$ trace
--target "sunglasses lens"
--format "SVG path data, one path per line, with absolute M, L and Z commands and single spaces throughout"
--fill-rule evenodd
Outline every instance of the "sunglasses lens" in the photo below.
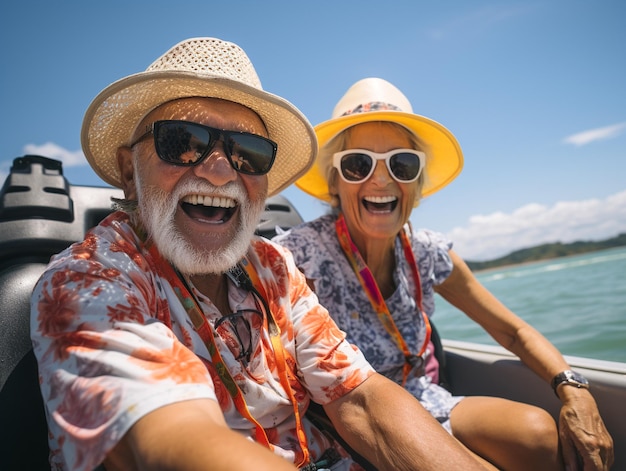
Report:
M 397 179 L 403 181 L 410 181 L 414 179 L 419 175 L 421 168 L 421 163 L 418 155 L 407 152 L 400 152 L 392 156 L 389 163 L 392 172 Z
M 352 153 L 344 155 L 341 159 L 341 171 L 344 177 L 347 181 L 356 182 L 363 180 L 370 174 L 373 166 L 373 160 L 369 155 L 361 153 Z
M 208 130 L 192 123 L 178 122 L 157 122 L 155 125 L 155 148 L 159 157 L 165 161 L 177 165 L 193 165 L 199 161 L 204 155 L 211 144 L 211 136 Z
M 192 122 L 178 121 L 157 121 L 154 128 L 155 140 L 155 146 L 158 156 L 163 160 L 174 165 L 189 166 L 197 164 L 206 156 L 220 136 L 224 137 L 224 149 L 233 167 L 241 173 L 252 175 L 264 175 L 272 168 L 276 152 L 276 145 L 271 141 L 261 136 L 245 133 L 222 131 Z
M 234 168 L 238 171 L 245 174 L 256 175 L 266 174 L 270 169 L 274 161 L 276 149 L 274 143 L 262 137 L 251 134 L 234 133 L 229 135 L 229 141 L 228 146 L 231 162 Z

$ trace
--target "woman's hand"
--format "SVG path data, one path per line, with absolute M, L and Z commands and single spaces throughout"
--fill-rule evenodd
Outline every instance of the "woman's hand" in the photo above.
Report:
M 587 389 L 581 389 L 568 385 L 562 385 L 558 391 L 559 395 L 563 402 L 559 420 L 559 433 L 566 470 L 601 471 L 609 470 L 614 461 L 613 442 L 601 418 L 595 401 Z

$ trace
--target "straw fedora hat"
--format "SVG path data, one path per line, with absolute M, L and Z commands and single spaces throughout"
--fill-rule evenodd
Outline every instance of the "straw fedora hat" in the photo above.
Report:
M 207 97 L 224 99 L 244 105 L 257 113 L 267 127 L 269 138 L 277 143 L 277 152 L 274 164 L 268 175 L 268 197 L 278 193 L 307 171 L 314 160 L 317 149 L 315 134 L 311 125 L 304 115 L 293 105 L 284 99 L 263 90 L 255 69 L 244 51 L 235 44 L 214 38 L 193 38 L 178 43 L 148 67 L 146 71 L 123 78 L 106 87 L 92 102 L 86 112 L 82 125 L 81 140 L 84 153 L 91 166 L 104 181 L 116 187 L 121 187 L 121 180 L 116 158 L 117 147 L 129 144 L 134 129 L 149 112 L 163 103 L 185 97 Z
M 461 172 L 463 165 L 463 155 L 459 144 L 451 132 L 440 124 L 428 118 L 414 114 L 410 102 L 403 93 L 390 83 L 380 78 L 365 78 L 352 85 L 334 108 L 331 119 L 315 126 L 319 149 L 323 148 L 330 140 L 346 129 L 355 125 L 375 121 L 384 121 L 400 124 L 416 135 L 429 146 L 426 168 L 426 177 L 422 191 L 422 197 L 428 196 L 440 190 L 452 181 Z M 296 181 L 296 186 L 316 198 L 329 202 L 331 198 L 326 177 L 322 172 L 318 160 L 303 177 Z

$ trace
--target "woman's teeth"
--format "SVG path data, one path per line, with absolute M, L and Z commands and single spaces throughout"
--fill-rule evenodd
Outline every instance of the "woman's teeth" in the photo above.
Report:
M 389 213 L 394 211 L 399 201 L 397 197 L 393 196 L 367 196 L 363 198 L 363 204 L 365 208 L 369 211 L 373 213 Z
M 364 200 L 371 203 L 381 204 L 390 203 L 398 199 L 394 196 L 365 196 Z

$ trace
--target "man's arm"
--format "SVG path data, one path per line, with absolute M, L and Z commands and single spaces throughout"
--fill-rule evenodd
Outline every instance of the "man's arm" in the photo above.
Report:
M 260 445 L 247 439 L 229 428 L 225 422 L 221 410 L 216 402 L 208 399 L 202 399 L 175 403 L 158 409 L 141 418 L 125 435 L 115 448 L 110 452 L 104 463 L 108 471 L 135 469 L 156 471 L 167 470 L 185 471 L 190 470 L 224 470 L 295 471 L 295 467 L 287 461 Z
M 372 376 L 346 395 L 323 407 L 338 432 L 352 448 L 374 464 L 381 470 L 402 470 L 439 471 L 443 469 L 484 470 L 482 466 L 425 410 L 417 400 L 400 386 L 379 374 Z

